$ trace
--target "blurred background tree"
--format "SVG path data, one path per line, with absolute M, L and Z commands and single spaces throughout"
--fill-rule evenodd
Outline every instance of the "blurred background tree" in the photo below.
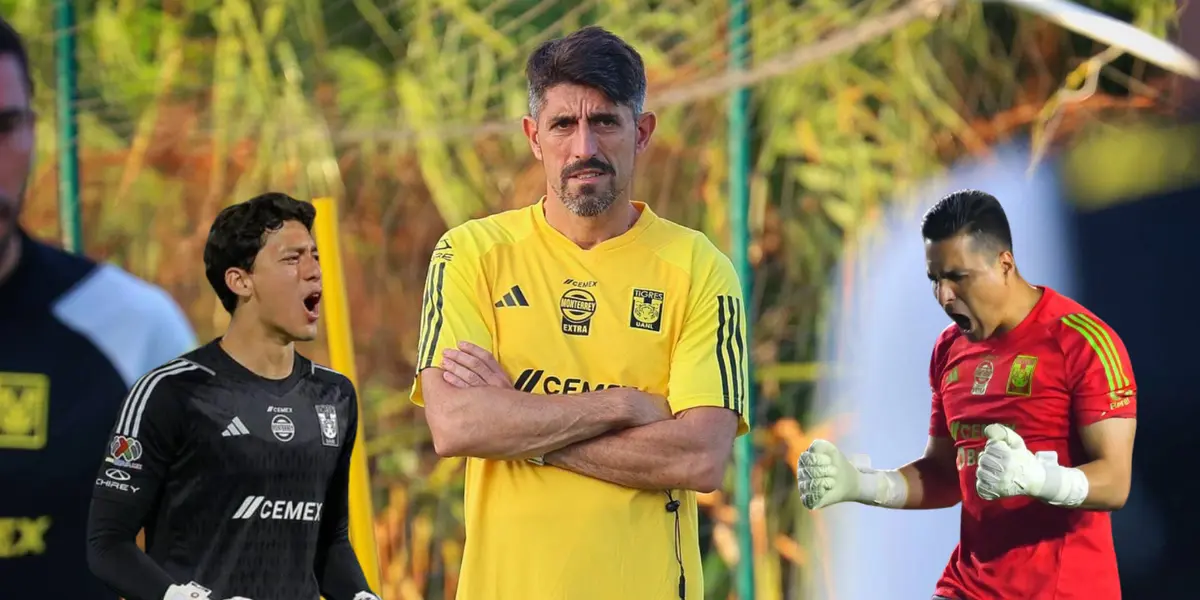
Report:
M 708 0 L 78 0 L 83 224 L 87 251 L 165 286 L 190 315 L 202 338 L 217 334 L 227 319 L 204 280 L 200 257 L 208 226 L 220 208 L 266 190 L 340 198 L 349 292 L 370 450 L 385 598 L 452 598 L 462 543 L 462 461 L 434 456 L 421 412 L 409 404 L 421 292 L 429 252 L 442 231 L 467 219 L 534 202 L 544 190 L 543 176 L 517 126 L 525 108 L 524 59 L 537 43 L 597 23 L 628 39 L 644 56 L 650 80 L 649 107 L 661 116 L 651 151 L 642 159 L 636 196 L 670 218 L 705 231 L 721 246 L 727 243 L 726 177 L 727 5 Z M 959 158 L 986 158 L 996 145 L 1030 137 L 1035 144 L 1064 144 L 1093 130 L 1171 110 L 1170 79 L 1134 59 L 1119 58 L 1105 67 L 1098 91 L 1083 101 L 1045 110 L 1081 63 L 1104 49 L 1054 26 L 995 4 L 960 2 L 933 11 L 899 0 L 751 0 L 754 136 L 751 215 L 757 315 L 752 344 L 761 386 L 757 414 L 754 520 L 760 599 L 793 598 L 807 572 L 808 520 L 799 510 L 793 483 L 794 459 L 814 435 L 837 436 L 836 423 L 806 422 L 824 306 L 854 292 L 829 288 L 830 271 L 855 237 L 870 227 L 884 205 Z M 0 10 L 28 37 L 38 88 L 40 159 L 31 187 L 25 225 L 42 237 L 57 238 L 52 3 L 41 0 L 0 0 Z M 707 597 L 726 598 L 733 586 L 728 571 L 738 558 L 725 496 L 704 496 Z M 1084 3 L 1164 37 L 1175 20 L 1174 0 L 1099 0 Z M 828 52 L 828 41 L 848 32 L 857 37 L 848 51 Z M 322 361 L 325 347 L 319 342 L 304 351 Z M 815 51 L 802 69 L 786 65 Z

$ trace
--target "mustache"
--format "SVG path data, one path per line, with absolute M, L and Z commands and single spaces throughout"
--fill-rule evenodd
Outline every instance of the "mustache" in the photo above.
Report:
M 577 162 L 567 166 L 563 170 L 562 176 L 564 180 L 580 172 L 592 170 L 598 171 L 604 174 L 611 175 L 615 174 L 614 170 L 611 165 L 597 158 L 592 158 Z

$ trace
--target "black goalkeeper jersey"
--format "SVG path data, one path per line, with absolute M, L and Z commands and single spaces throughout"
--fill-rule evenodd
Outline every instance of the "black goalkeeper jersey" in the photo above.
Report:
M 147 374 L 133 387 L 117 418 L 107 452 L 95 480 L 90 542 L 93 546 L 93 571 L 129 600 L 159 600 L 168 585 L 193 581 L 213 591 L 213 599 L 241 596 L 255 600 L 316 600 L 323 593 L 328 600 L 371 598 L 347 537 L 348 472 L 357 423 L 356 394 L 348 378 L 296 354 L 293 372 L 286 380 L 263 379 L 239 364 L 214 341 Z M 353 584 L 321 581 L 330 569 L 331 548 L 349 554 L 349 564 L 337 565 Z M 146 529 L 146 555 L 127 545 L 138 524 Z M 124 532 L 109 536 L 103 520 L 114 516 L 127 526 Z

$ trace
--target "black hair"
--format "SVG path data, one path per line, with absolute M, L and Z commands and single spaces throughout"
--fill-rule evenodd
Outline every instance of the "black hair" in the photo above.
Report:
M 28 96 L 32 98 L 34 91 L 34 83 L 31 75 L 27 51 L 20 35 L 11 25 L 8 21 L 0 16 L 0 56 L 11 56 L 15 58 L 22 70 Z
M 312 204 L 300 201 L 285 194 L 272 192 L 263 194 L 244 202 L 228 206 L 220 212 L 211 226 L 204 251 L 205 275 L 225 309 L 232 314 L 238 304 L 238 296 L 225 284 L 225 274 L 228 269 L 235 267 L 250 271 L 269 233 L 280 230 L 287 221 L 298 221 L 311 232 L 316 210 Z
M 967 189 L 954 192 L 944 197 L 925 213 L 923 218 L 921 231 L 924 238 L 930 241 L 942 241 L 960 234 L 969 234 L 975 242 L 985 244 L 998 250 L 1012 250 L 1012 236 L 1008 220 L 999 200 L 987 192 L 971 189 Z
M 565 37 L 544 42 L 533 51 L 526 64 L 530 114 L 536 119 L 544 103 L 546 90 L 556 85 L 566 83 L 588 86 L 601 91 L 612 102 L 630 107 L 636 117 L 642 112 L 647 87 L 644 63 L 639 53 L 621 38 L 599 27 L 591 26 L 579 30 Z

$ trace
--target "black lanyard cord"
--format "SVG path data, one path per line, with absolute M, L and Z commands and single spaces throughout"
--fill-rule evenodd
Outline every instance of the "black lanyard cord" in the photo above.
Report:
M 679 567 L 679 575 L 678 590 L 680 600 L 686 600 L 686 582 L 682 557 L 681 540 L 680 519 L 679 512 L 680 502 L 674 499 L 671 490 L 665 491 L 669 501 L 666 505 L 666 510 L 674 515 L 675 556 Z

